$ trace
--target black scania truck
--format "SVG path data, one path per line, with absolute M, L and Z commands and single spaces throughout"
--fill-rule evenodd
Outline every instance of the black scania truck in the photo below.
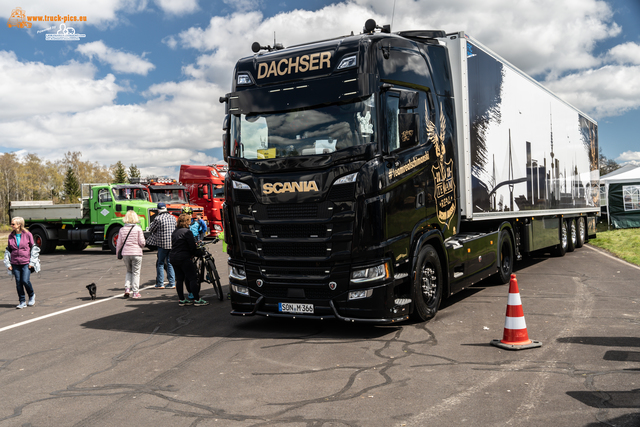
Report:
M 434 316 L 442 299 L 494 274 L 501 283 L 508 282 L 515 261 L 530 252 L 545 248 L 559 256 L 574 250 L 595 234 L 595 217 L 598 212 L 598 148 L 596 123 L 466 34 L 429 30 L 393 32 L 369 19 L 361 33 L 287 48 L 253 45 L 254 55 L 238 61 L 234 71 L 232 92 L 221 98 L 226 104 L 224 151 L 230 169 L 226 177 L 225 238 L 228 245 L 232 314 L 297 317 L 378 323 L 398 322 L 412 317 L 424 321 Z

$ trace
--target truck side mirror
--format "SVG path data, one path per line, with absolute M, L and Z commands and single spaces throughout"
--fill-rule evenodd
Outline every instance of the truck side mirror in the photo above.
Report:
M 400 113 L 398 116 L 398 124 L 400 140 L 400 149 L 402 149 L 418 145 L 418 130 L 419 114 L 415 113 Z
M 224 158 L 225 162 L 228 162 L 229 148 L 228 138 L 228 134 L 224 133 L 222 136 L 223 160 Z
M 229 139 L 228 135 L 229 133 L 229 126 L 230 116 L 231 115 L 227 114 L 223 122 L 223 129 L 224 133 L 222 139 L 223 153 L 223 157 L 226 163 L 227 161 L 228 163 L 228 157 L 230 152 Z

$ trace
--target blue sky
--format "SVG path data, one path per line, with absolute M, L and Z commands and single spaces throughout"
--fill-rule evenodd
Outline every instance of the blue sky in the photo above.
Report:
M 58 22 L 37 22 L 30 29 L 0 26 L 0 152 L 37 153 L 42 159 L 57 160 L 67 151 L 82 151 L 83 160 L 109 165 L 121 160 L 126 165 L 135 164 L 146 174 L 176 176 L 180 164 L 210 164 L 220 160 L 223 107 L 217 99 L 229 91 L 234 62 L 251 54 L 251 43 L 273 44 L 274 36 L 286 46 L 361 31 L 365 20 L 372 17 L 380 24 L 392 23 L 393 0 L 305 1 L 230 0 L 218 1 L 190 0 L 96 0 L 92 2 L 73 0 L 0 0 L 0 19 L 7 24 L 13 10 L 19 7 L 29 16 L 84 16 L 87 22 L 66 23 L 82 36 L 77 40 L 45 40 L 60 29 Z M 415 29 L 440 29 L 450 32 L 464 30 L 599 122 L 599 142 L 604 154 L 620 163 L 640 162 L 640 141 L 636 127 L 640 119 L 640 0 L 523 1 L 495 0 L 488 2 L 417 0 L 396 0 L 392 31 Z

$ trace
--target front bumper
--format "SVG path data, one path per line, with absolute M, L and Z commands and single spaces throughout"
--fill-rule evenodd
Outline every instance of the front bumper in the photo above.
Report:
M 240 316 L 250 316 L 259 315 L 269 317 L 321 320 L 335 319 L 346 322 L 378 324 L 386 324 L 402 322 L 409 319 L 410 305 L 395 306 L 394 302 L 392 282 L 373 288 L 373 293 L 371 297 L 355 300 L 348 300 L 348 292 L 328 300 L 323 300 L 277 297 L 268 297 L 250 289 L 250 297 L 231 291 L 231 300 L 232 308 L 231 315 Z M 279 303 L 289 303 L 314 304 L 314 314 L 284 313 L 279 311 Z

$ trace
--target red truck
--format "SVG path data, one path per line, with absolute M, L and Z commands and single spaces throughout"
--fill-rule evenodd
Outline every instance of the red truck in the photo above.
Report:
M 149 191 L 150 197 L 150 202 L 157 203 L 165 203 L 169 212 L 177 218 L 180 214 L 184 206 L 188 206 L 192 207 L 194 218 L 196 214 L 201 214 L 204 220 L 207 220 L 204 210 L 200 205 L 195 204 L 191 204 L 187 192 L 187 188 L 179 182 L 174 179 L 166 178 L 149 177 L 145 179 L 141 178 L 131 178 L 137 183 L 146 186 Z
M 223 226 L 221 213 L 224 200 L 224 181 L 227 170 L 227 164 L 220 164 L 216 165 L 181 165 L 180 170 L 179 180 L 187 189 L 191 203 L 204 207 L 204 212 L 208 220 L 208 227 L 211 236 L 216 236 L 223 231 Z

